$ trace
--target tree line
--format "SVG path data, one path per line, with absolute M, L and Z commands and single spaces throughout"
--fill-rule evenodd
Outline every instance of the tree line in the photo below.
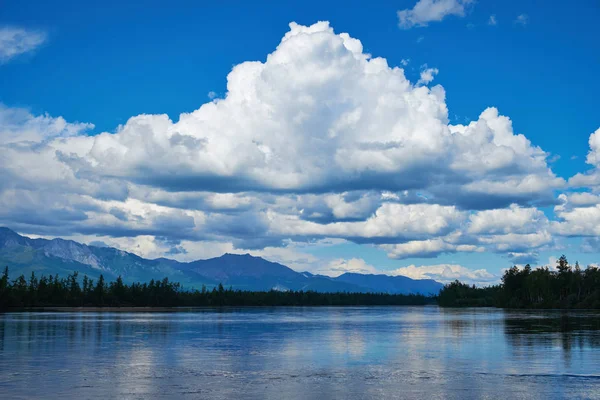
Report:
M 120 276 L 115 281 L 107 282 L 101 274 L 96 282 L 85 275 L 81 280 L 77 271 L 64 278 L 54 275 L 37 277 L 33 272 L 28 280 L 22 275 L 11 282 L 7 266 L 0 280 L 0 309 L 40 307 L 182 307 L 211 306 L 332 306 L 355 305 L 422 305 L 432 302 L 431 298 L 421 295 L 410 295 L 379 293 L 350 293 L 346 292 L 328 293 L 309 291 L 244 291 L 224 288 L 222 284 L 208 290 L 204 284 L 201 289 L 184 290 L 180 283 L 172 282 L 167 278 L 160 280 L 152 280 L 147 283 L 125 283 Z
M 573 267 L 569 262 L 563 254 L 557 261 L 556 272 L 546 267 L 534 269 L 528 264 L 522 269 L 514 266 L 505 272 L 499 285 L 480 288 L 455 281 L 445 286 L 439 293 L 438 302 L 440 306 L 455 307 L 488 306 L 507 308 L 525 308 L 600 309 L 600 269 L 594 266 L 581 269 L 577 261 Z

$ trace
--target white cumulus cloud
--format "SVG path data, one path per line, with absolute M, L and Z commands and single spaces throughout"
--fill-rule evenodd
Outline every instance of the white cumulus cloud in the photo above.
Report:
M 434 79 L 435 75 L 439 74 L 439 70 L 436 68 L 427 68 L 422 71 L 420 75 L 420 79 L 418 80 L 417 84 L 427 84 L 431 83 Z
M 499 283 L 500 277 L 490 273 L 484 269 L 472 270 L 457 264 L 437 264 L 439 265 L 421 266 L 412 265 L 405 267 L 399 268 L 393 271 L 393 275 L 399 275 L 406 276 L 413 279 L 432 279 L 444 283 L 451 282 L 455 280 L 459 280 L 463 282 L 481 285 L 487 285 L 495 283 Z
M 484 252 L 484 248 L 475 244 L 460 244 L 454 243 L 448 238 L 435 238 L 437 239 L 415 240 L 397 244 L 387 244 L 379 246 L 387 252 L 388 257 L 395 259 L 400 259 L 416 257 L 421 258 L 432 258 L 444 253 L 467 252 Z
M 325 21 L 308 27 L 292 24 L 276 50 L 268 56 L 266 62 L 247 62 L 236 66 L 228 77 L 228 91 L 225 97 L 205 104 L 192 113 L 182 114 L 176 123 L 164 115 L 142 115 L 133 117 L 115 133 L 105 133 L 77 141 L 77 149 L 61 148 L 61 152 L 75 154 L 68 160 L 83 174 L 116 178 L 173 191 L 248 191 L 318 192 L 364 190 L 398 191 L 412 189 L 447 190 L 446 185 L 456 185 L 451 191 L 458 199 L 461 195 L 473 199 L 482 193 L 498 198 L 516 196 L 518 202 L 527 202 L 538 196 L 551 197 L 551 191 L 565 183 L 552 173 L 546 161 L 547 154 L 524 136 L 513 132 L 511 121 L 493 108 L 486 109 L 477 120 L 467 125 L 449 125 L 444 89 L 439 85 L 429 88 L 420 84 L 431 82 L 437 70 L 426 69 L 417 85 L 407 80 L 402 69 L 388 66 L 386 60 L 363 53 L 360 41 L 345 34 L 336 34 Z
M 597 189 L 600 185 L 600 127 L 595 132 L 591 133 L 588 141 L 590 149 L 588 152 L 585 162 L 593 167 L 591 170 L 585 173 L 578 173 L 569 179 L 569 185 L 573 187 L 590 187 Z
M 222 248 L 256 250 L 284 248 L 286 241 L 345 240 L 379 246 L 392 258 L 433 257 L 444 253 L 494 251 L 523 255 L 526 244 L 532 251 L 552 244 L 554 232 L 570 232 L 563 225 L 553 227 L 535 206 L 555 204 L 555 190 L 565 187 L 565 181 L 554 174 L 547 161 L 549 155 L 512 127 L 512 121 L 493 107 L 486 108 L 475 121 L 451 126 L 443 86 L 428 86 L 438 70 L 426 69 L 418 82 L 409 81 L 400 67 L 390 66 L 385 59 L 364 53 L 361 42 L 345 33 L 338 34 L 324 21 L 307 27 L 292 23 L 276 49 L 263 60 L 237 64 L 227 77 L 227 93 L 172 121 L 167 115 L 135 115 L 114 131 L 89 136 L 92 124 L 66 122 L 65 118 L 31 114 L 28 110 L 0 106 L 0 224 L 39 234 L 98 235 L 102 238 L 146 237 L 142 243 L 130 242 L 152 256 L 172 245 L 147 239 L 171 237 L 183 244 L 186 257 L 196 253 L 187 243 L 225 243 Z M 562 214 L 562 223 L 570 219 L 573 207 L 584 201 L 573 194 L 570 208 Z M 356 261 L 337 264 L 357 269 Z M 589 140 L 593 152 L 596 138 Z M 587 160 L 595 166 L 594 155 Z

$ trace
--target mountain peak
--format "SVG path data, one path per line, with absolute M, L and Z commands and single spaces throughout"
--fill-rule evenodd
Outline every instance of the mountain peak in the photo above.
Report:
M 437 294 L 443 286 L 441 283 L 431 280 L 415 280 L 405 276 L 391 276 L 383 274 L 363 274 L 348 272 L 337 277 L 338 280 L 349 283 L 375 288 L 380 292 L 397 293 L 414 293 Z
M 13 246 L 17 245 L 26 246 L 30 244 L 30 239 L 26 237 L 20 235 L 14 231 L 6 227 L 0 227 L 0 247 L 7 246 Z
M 6 227 L 0 227 L 0 259 L 7 262 L 12 271 L 18 274 L 28 275 L 41 269 L 46 273 L 64 276 L 75 271 L 79 272 L 95 279 L 102 273 L 112 277 L 121 276 L 128 282 L 167 278 L 179 281 L 187 287 L 198 287 L 204 284 L 211 285 L 223 284 L 245 290 L 312 290 L 322 292 L 334 292 L 338 291 L 361 292 L 414 293 L 436 294 L 443 285 L 434 281 L 416 281 L 406 277 L 393 277 L 385 275 L 365 275 L 354 273 L 346 273 L 336 278 L 313 274 L 309 272 L 299 273 L 282 264 L 249 254 L 226 253 L 219 257 L 183 263 L 165 258 L 150 260 L 115 248 L 90 246 L 70 240 L 58 239 L 32 239 L 22 236 Z
M 248 253 L 243 254 L 235 253 L 225 253 L 220 257 L 217 258 L 256 258 L 263 259 L 260 257 L 255 257 Z
M 6 227 L 0 227 L 0 236 L 6 236 L 8 235 L 13 236 L 20 236 L 19 234 L 12 230 Z

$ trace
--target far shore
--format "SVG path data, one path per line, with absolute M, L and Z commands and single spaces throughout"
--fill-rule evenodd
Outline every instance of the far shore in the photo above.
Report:
M 421 307 L 426 306 L 438 306 L 434 303 L 422 305 L 249 305 L 197 306 L 165 307 L 143 307 L 127 306 L 119 307 L 115 306 L 99 307 L 95 306 L 69 307 L 63 307 L 59 306 L 55 307 L 49 306 L 39 307 L 11 308 L 0 310 L 0 313 L 31 312 L 143 312 L 183 312 L 204 309 L 233 309 L 242 308 L 246 309 L 253 308 L 304 308 L 308 307 L 312 308 L 331 307 L 339 308 L 354 307 L 398 307 L 417 306 Z
M 103 307 L 92 306 L 88 307 L 64 307 L 58 306 L 56 307 L 46 306 L 44 307 L 9 308 L 1 311 L 4 312 L 156 312 L 179 311 L 201 308 L 202 307 L 136 307 L 132 306 L 118 307 L 113 306 Z

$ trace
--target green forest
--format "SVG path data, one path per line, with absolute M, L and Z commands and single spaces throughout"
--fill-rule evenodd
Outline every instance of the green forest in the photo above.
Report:
M 478 287 L 457 281 L 445 285 L 437 297 L 380 293 L 325 293 L 310 291 L 244 291 L 225 288 L 220 283 L 217 287 L 185 290 L 180 283 L 170 281 L 166 278 L 145 283 L 125 284 L 120 276 L 115 281 L 107 282 L 101 275 L 96 282 L 85 275 L 82 279 L 76 271 L 63 279 L 57 275 L 37 277 L 34 272 L 28 279 L 22 275 L 12 281 L 9 277 L 8 266 L 0 278 L 0 309 L 18 309 L 38 307 L 184 307 L 207 306 L 333 306 L 356 305 L 424 305 L 436 302 L 443 307 L 471 307 L 591 309 L 600 309 L 600 269 L 592 265 L 582 270 L 577 262 L 572 267 L 564 255 L 558 258 L 556 272 L 546 267 L 533 269 L 529 264 L 523 268 L 513 267 L 504 272 L 500 285 Z
M 572 309 L 600 309 L 600 269 L 594 266 L 589 266 L 585 269 L 581 269 L 578 263 L 571 265 L 563 254 L 557 261 L 556 271 L 552 271 L 547 267 L 533 269 L 528 265 L 521 269 L 515 266 L 505 271 L 500 285 L 479 288 L 456 281 L 445 286 L 439 293 L 438 302 L 440 306 L 449 307 L 484 307 L 489 306 L 505 308 L 534 308 L 547 309 L 551 308 Z
M 407 295 L 380 293 L 324 293 L 309 291 L 245 291 L 226 289 L 220 284 L 210 290 L 203 286 L 201 290 L 184 290 L 179 283 L 172 282 L 165 278 L 161 280 L 152 280 L 148 283 L 125 284 L 120 276 L 114 281 L 107 283 L 101 274 L 96 282 L 85 276 L 81 279 L 76 271 L 65 278 L 57 276 L 42 276 L 38 278 L 33 272 L 28 280 L 22 275 L 11 282 L 7 266 L 0 279 L 0 309 L 19 309 L 37 307 L 183 307 L 210 306 L 332 306 L 365 305 L 422 305 L 433 302 L 432 298 L 420 295 Z

